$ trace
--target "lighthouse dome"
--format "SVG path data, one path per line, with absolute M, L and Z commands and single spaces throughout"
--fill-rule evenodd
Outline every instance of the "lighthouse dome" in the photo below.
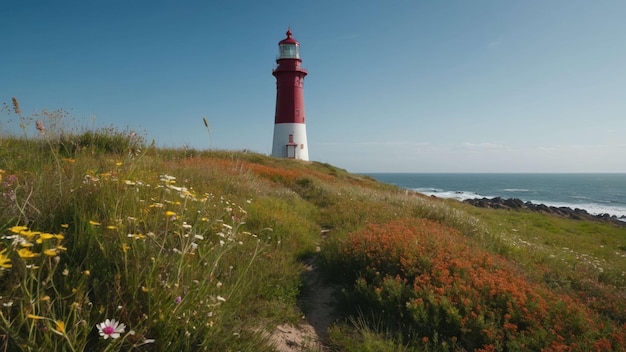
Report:
M 292 33 L 289 28 L 286 33 L 287 37 L 279 42 L 279 55 L 278 59 L 300 59 L 299 50 L 299 43 L 292 37 Z
M 290 29 L 288 29 L 287 33 L 286 31 L 287 38 L 284 39 L 279 42 L 279 45 L 284 44 L 300 44 L 293 38 L 292 37 L 292 33 Z

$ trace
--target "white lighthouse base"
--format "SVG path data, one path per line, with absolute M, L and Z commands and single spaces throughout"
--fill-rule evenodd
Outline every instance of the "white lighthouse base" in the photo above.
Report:
M 298 123 L 280 123 L 274 125 L 274 131 L 272 153 L 272 157 L 289 158 L 293 158 L 307 161 L 309 160 L 308 149 L 308 145 L 306 131 L 306 125 Z

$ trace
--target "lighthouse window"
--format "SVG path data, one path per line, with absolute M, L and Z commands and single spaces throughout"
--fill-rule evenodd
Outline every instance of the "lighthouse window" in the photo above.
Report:
M 296 44 L 281 44 L 280 47 L 280 58 L 298 58 L 298 49 Z

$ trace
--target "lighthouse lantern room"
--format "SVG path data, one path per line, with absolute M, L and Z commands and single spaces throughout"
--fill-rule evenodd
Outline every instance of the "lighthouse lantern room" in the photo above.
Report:
M 273 139 L 272 156 L 305 160 L 309 161 L 305 120 L 304 97 L 304 78 L 307 74 L 306 70 L 302 68 L 298 42 L 292 37 L 292 33 L 289 29 L 286 33 L 287 37 L 279 42 L 279 55 L 276 61 L 277 65 L 272 73 L 276 80 L 276 89 L 277 87 L 274 133 Z

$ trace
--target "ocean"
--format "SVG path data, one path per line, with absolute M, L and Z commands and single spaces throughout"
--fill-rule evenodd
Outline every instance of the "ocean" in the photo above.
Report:
M 517 198 L 523 201 L 530 201 L 536 204 L 544 204 L 549 206 L 577 208 L 584 209 L 592 215 L 607 214 L 619 217 L 626 216 L 626 174 L 619 174 L 577 173 L 565 174 L 551 173 L 547 174 L 471 173 L 369 173 L 365 174 L 382 182 L 391 184 L 427 195 L 443 198 L 454 198 L 460 200 L 475 198 Z

